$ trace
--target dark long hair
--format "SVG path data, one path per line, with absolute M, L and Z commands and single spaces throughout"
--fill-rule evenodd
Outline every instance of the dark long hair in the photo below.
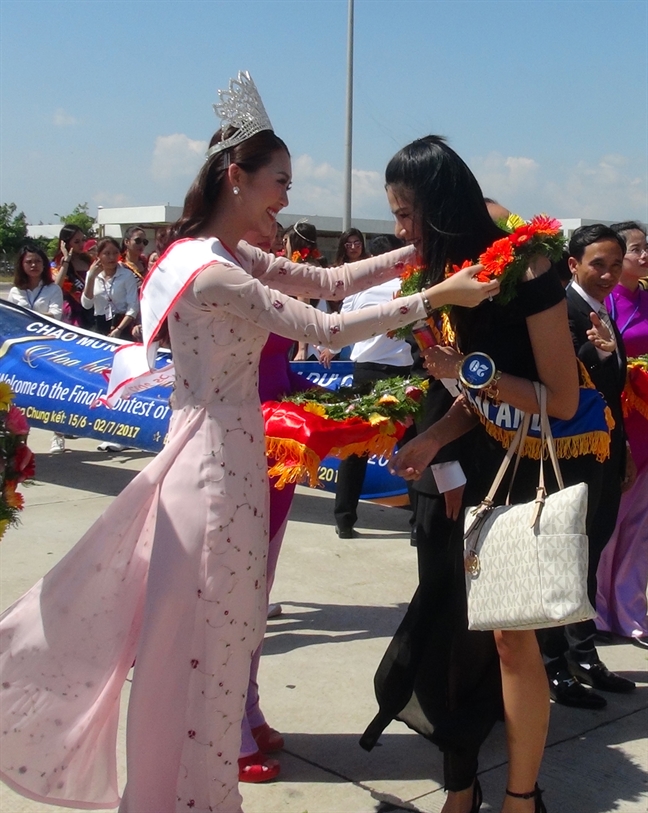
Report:
M 208 158 L 190 188 L 184 200 L 183 212 L 179 220 L 170 227 L 170 243 L 183 237 L 191 237 L 200 233 L 211 219 L 221 193 L 228 165 L 233 162 L 246 172 L 253 173 L 270 163 L 274 154 L 282 150 L 289 154 L 286 144 L 270 130 L 263 130 L 228 150 L 217 153 Z M 236 130 L 230 126 L 224 132 L 220 130 L 215 133 L 210 142 L 210 147 L 223 140 L 231 137 Z
M 38 255 L 43 263 L 43 269 L 41 275 L 41 282 L 45 285 L 49 285 L 53 283 L 53 278 L 49 259 L 43 250 L 35 244 L 25 244 L 21 248 L 17 256 L 15 264 L 13 283 L 15 287 L 23 290 L 29 287 L 29 280 L 23 268 L 23 261 L 26 254 L 31 253 Z
M 353 227 L 342 233 L 339 239 L 335 261 L 335 265 L 339 265 L 348 261 L 345 244 L 350 237 L 357 237 L 360 241 L 362 245 L 361 260 L 369 256 L 366 249 L 365 237 L 359 229 Z
M 390 161 L 386 168 L 385 181 L 398 194 L 399 189 L 411 197 L 414 219 L 420 229 L 422 258 L 427 270 L 427 283 L 433 284 L 443 279 L 446 263 L 460 264 L 465 260 L 474 260 L 493 242 L 506 234 L 492 220 L 487 210 L 481 188 L 470 169 L 454 150 L 449 147 L 443 137 L 430 135 L 411 143 L 399 151 Z

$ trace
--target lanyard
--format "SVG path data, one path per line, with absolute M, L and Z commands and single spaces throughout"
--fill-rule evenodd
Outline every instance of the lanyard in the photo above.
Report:
M 44 284 L 41 284 L 39 288 L 35 292 L 33 300 L 32 301 L 31 292 L 29 289 L 25 289 L 26 296 L 29 304 L 29 308 L 33 311 L 35 303 L 36 302 L 44 287 Z

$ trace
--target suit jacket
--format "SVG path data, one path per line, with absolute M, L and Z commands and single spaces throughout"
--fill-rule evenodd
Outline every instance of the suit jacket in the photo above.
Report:
M 576 353 L 579 359 L 587 369 L 596 388 L 602 394 L 611 410 L 615 423 L 611 438 L 611 448 L 610 463 L 613 469 L 617 469 L 622 479 L 625 472 L 625 435 L 621 401 L 621 394 L 625 385 L 627 362 L 622 337 L 614 321 L 611 319 L 621 360 L 620 364 L 615 353 L 604 359 L 600 359 L 596 347 L 588 340 L 587 331 L 592 327 L 590 316 L 592 308 L 570 285 L 566 291 L 569 324 Z

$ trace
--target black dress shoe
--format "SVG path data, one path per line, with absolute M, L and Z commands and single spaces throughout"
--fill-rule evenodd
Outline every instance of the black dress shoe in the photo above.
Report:
M 549 675 L 550 698 L 559 704 L 577 708 L 594 709 L 601 709 L 607 705 L 607 701 L 601 696 L 584 687 L 571 675 L 565 669 L 561 669 Z
M 648 650 L 648 636 L 640 636 L 631 638 L 631 643 L 635 646 L 644 650 Z
M 636 684 L 632 681 L 610 671 L 602 662 L 599 661 L 592 664 L 588 663 L 579 663 L 569 662 L 569 669 L 572 675 L 580 681 L 600 691 L 604 691 L 618 693 L 627 693 L 632 691 L 636 688 Z
M 345 528 L 343 529 L 336 527 L 335 531 L 337 535 L 340 539 L 353 539 L 356 535 L 355 531 L 351 528 Z

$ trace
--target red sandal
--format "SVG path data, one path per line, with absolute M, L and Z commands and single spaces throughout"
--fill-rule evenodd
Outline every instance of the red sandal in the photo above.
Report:
M 254 739 L 260 750 L 266 753 L 270 753 L 282 750 L 284 747 L 284 739 L 281 733 L 272 728 L 266 723 L 252 729 L 251 732 Z
M 239 776 L 239 782 L 254 783 L 258 783 L 270 781 L 276 778 L 280 772 L 280 763 L 275 759 L 268 759 L 262 751 L 257 751 L 256 753 L 248 756 L 239 758 L 238 762 Z

